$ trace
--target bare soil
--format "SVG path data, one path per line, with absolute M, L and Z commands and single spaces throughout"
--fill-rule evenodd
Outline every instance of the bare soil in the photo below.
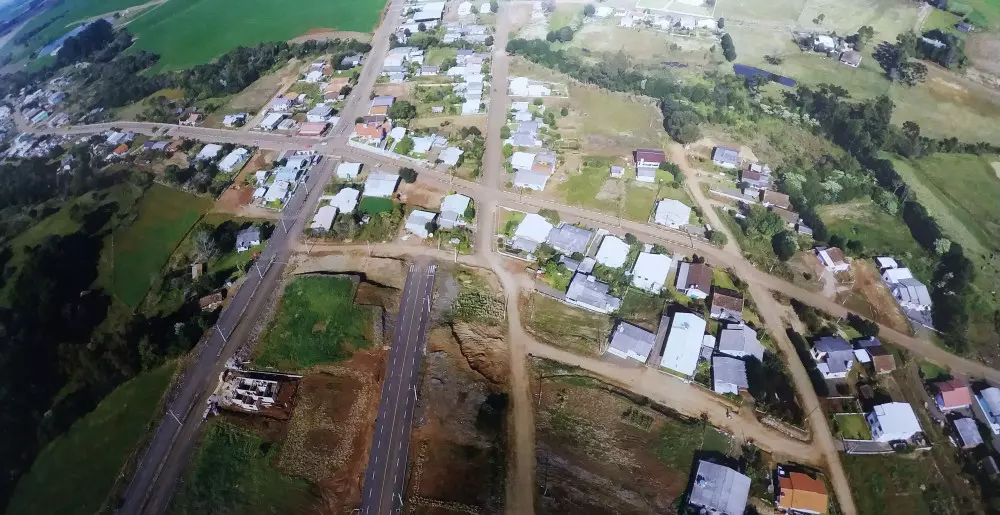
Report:
M 370 257 L 364 251 L 350 252 L 338 251 L 327 252 L 314 251 L 308 255 L 297 254 L 292 258 L 296 273 L 325 272 L 352 272 L 365 274 L 366 280 L 371 282 L 401 290 L 405 285 L 408 267 L 405 261 L 390 258 Z
M 279 218 L 280 214 L 274 211 L 249 205 L 252 200 L 253 193 L 256 188 L 252 181 L 256 172 L 260 170 L 269 169 L 272 162 L 277 155 L 277 151 L 267 150 L 262 150 L 255 153 L 235 178 L 230 186 L 223 192 L 212 209 L 213 212 L 233 214 L 239 216 L 263 218 Z
M 402 182 L 398 190 L 402 202 L 406 204 L 423 207 L 432 210 L 438 210 L 445 192 L 444 190 L 431 187 L 424 183 L 410 183 Z
M 853 261 L 851 265 L 851 271 L 855 280 L 853 291 L 864 300 L 876 321 L 904 333 L 909 333 L 910 325 L 886 286 L 882 282 L 881 277 L 870 261 L 858 259 Z

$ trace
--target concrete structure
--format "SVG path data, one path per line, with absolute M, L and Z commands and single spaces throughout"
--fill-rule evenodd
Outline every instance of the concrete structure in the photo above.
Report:
M 671 258 L 666 255 L 641 252 L 638 257 L 632 271 L 632 285 L 638 288 L 657 295 L 666 285 L 666 281 L 672 262 Z
M 872 440 L 880 442 L 888 442 L 911 439 L 914 435 L 922 431 L 916 416 L 911 406 L 907 403 L 891 402 L 874 406 L 873 410 L 866 414 L 866 419 L 871 429 Z
M 622 240 L 612 235 L 606 235 L 602 240 L 598 251 L 595 257 L 598 263 L 611 268 L 622 268 L 627 261 L 630 248 L 629 245 Z
M 712 271 L 710 267 L 703 263 L 680 262 L 675 285 L 678 291 L 694 299 L 704 299 L 708 297 L 712 282 Z
M 418 236 L 423 239 L 429 238 L 430 234 L 427 228 L 427 224 L 434 221 L 437 215 L 436 213 L 420 210 L 414 210 L 409 215 L 405 223 L 405 229 L 409 232 Z
M 655 343 L 655 334 L 624 321 L 619 321 L 612 333 L 607 353 L 623 358 L 630 359 L 645 363 Z
M 391 197 L 394 193 L 398 184 L 400 176 L 398 174 L 394 174 L 383 172 L 374 172 L 369 174 L 364 184 L 364 196 L 375 197 Z
M 699 359 L 705 329 L 707 324 L 705 320 L 693 313 L 678 312 L 673 315 L 660 362 L 660 366 L 686 376 L 693 376 Z
M 359 175 L 362 167 L 362 163 L 348 162 L 341 162 L 336 169 L 336 176 L 338 179 L 351 180 L 356 179 Z
M 678 228 L 689 223 L 690 217 L 692 211 L 690 207 L 677 200 L 671 199 L 663 199 L 657 202 L 653 221 L 657 224 L 674 228 Z
M 688 500 L 689 505 L 701 509 L 700 513 L 711 515 L 741 515 L 745 512 L 751 484 L 749 477 L 725 466 L 702 460 L 699 460 Z
M 740 359 L 720 355 L 712 357 L 712 370 L 713 390 L 719 394 L 728 394 L 739 395 L 740 391 L 748 389 L 748 382 L 746 372 L 746 365 L 744 361 Z
M 620 309 L 620 299 L 609 294 L 609 285 L 598 281 L 595 277 L 578 272 L 573 277 L 565 295 L 565 301 L 570 304 L 601 313 L 611 313 Z

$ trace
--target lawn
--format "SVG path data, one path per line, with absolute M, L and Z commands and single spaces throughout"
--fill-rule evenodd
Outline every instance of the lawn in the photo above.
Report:
M 381 1 L 359 2 L 347 0 L 308 0 L 296 3 L 293 8 L 285 3 L 266 0 L 171 0 L 165 4 L 138 18 L 127 27 L 138 39 L 130 51 L 147 50 L 158 54 L 162 57 L 151 72 L 177 70 L 208 62 L 226 52 L 240 46 L 252 46 L 263 41 L 285 41 L 305 34 L 311 29 L 320 28 L 343 31 L 370 32 L 376 24 L 385 2 Z
M 171 362 L 161 367 L 144 373 L 118 387 L 91 412 L 76 422 L 68 431 L 49 444 L 37 457 L 31 469 L 19 482 L 6 513 L 56 515 L 97 513 L 118 478 L 121 468 L 147 430 L 175 369 L 175 363 Z
M 921 30 L 925 32 L 930 30 L 937 29 L 947 33 L 951 33 L 959 35 L 963 34 L 957 31 L 956 26 L 963 18 L 953 13 L 939 9 L 933 9 L 925 20 Z
M 212 203 L 212 199 L 193 195 L 179 190 L 154 183 L 146 192 L 137 207 L 136 221 L 113 237 L 113 268 L 111 289 L 127 305 L 134 307 L 140 303 L 155 277 L 159 274 L 178 244 Z
M 506 209 L 502 209 L 502 213 L 503 213 L 500 225 L 502 234 L 512 237 L 518 225 L 524 220 L 526 213 L 518 211 L 514 211 Z
M 393 211 L 393 203 L 391 199 L 379 197 L 362 197 L 359 207 L 359 211 L 365 214 L 374 215 L 380 213 L 385 213 Z
M 956 504 L 956 500 L 947 490 L 931 456 L 924 454 L 907 455 L 880 455 L 874 456 L 842 455 L 843 464 L 851 486 L 858 512 L 867 515 L 885 515 L 894 514 L 925 515 L 963 512 Z
M 846 439 L 863 440 L 871 440 L 872 436 L 868 425 L 863 415 L 859 414 L 836 414 L 835 418 L 841 437 Z
M 609 159 L 594 157 L 585 157 L 579 172 L 568 173 L 568 179 L 558 185 L 557 191 L 565 204 L 589 208 L 614 214 L 618 214 L 620 198 L 618 184 L 621 179 L 611 179 L 609 175 L 609 168 L 613 161 Z M 611 181 L 611 187 L 612 193 L 603 195 L 602 190 L 607 181 Z
M 732 444 L 732 437 L 710 425 L 706 425 L 701 449 L 704 451 L 716 452 L 724 454 L 729 454 Z
M 457 53 L 457 49 L 448 47 L 433 47 L 426 50 L 424 58 L 424 64 L 428 66 L 440 66 L 445 60 L 456 57 Z
M 657 296 L 635 288 L 629 288 L 623 298 L 618 314 L 621 319 L 655 333 L 658 327 L 665 305 L 665 300 Z
M 285 474 L 273 465 L 280 450 L 280 445 L 269 441 L 254 432 L 240 428 L 214 418 L 207 425 L 204 436 L 197 449 L 192 469 L 174 499 L 170 512 L 176 514 L 231 513 L 305 513 L 314 501 L 310 483 L 305 480 Z
M 951 377 L 951 372 L 946 368 L 940 366 L 935 363 L 923 360 L 919 360 L 918 363 L 921 377 L 926 381 L 933 381 L 942 377 Z
M 950 10 L 957 12 L 965 13 L 973 24 L 978 26 L 987 25 L 994 29 L 1000 26 L 1000 3 L 995 0 L 960 0 L 962 1 L 949 2 L 948 6 Z
M 372 345 L 367 330 L 372 325 L 372 318 L 369 310 L 354 304 L 354 283 L 345 277 L 325 276 L 298 276 L 287 285 L 278 308 L 256 350 L 255 365 L 265 368 L 275 368 L 283 370 L 300 370 L 317 364 L 342 361 L 350 357 L 355 350 L 366 348 Z
M 733 290 L 738 290 L 729 273 L 723 269 L 715 268 L 713 271 L 713 278 L 712 282 L 713 286 L 716 286 Z
M 704 425 L 698 422 L 688 422 L 665 417 L 663 424 L 660 428 L 660 437 L 653 451 L 654 456 L 672 468 L 683 470 L 689 470 L 694 462 L 695 453 L 700 450 L 705 439 Z
M 522 311 L 527 314 L 524 327 L 545 343 L 577 353 L 591 356 L 600 354 L 608 340 L 612 327 L 612 320 L 608 316 L 573 307 L 541 294 L 533 294 Z
M 913 238 L 908 228 L 902 220 L 885 212 L 868 199 L 848 203 L 820 206 L 817 212 L 830 234 L 837 234 L 847 239 L 854 239 L 862 242 L 871 254 L 886 253 L 890 255 L 901 256 L 908 255 L 916 257 L 924 254 L 923 250 Z

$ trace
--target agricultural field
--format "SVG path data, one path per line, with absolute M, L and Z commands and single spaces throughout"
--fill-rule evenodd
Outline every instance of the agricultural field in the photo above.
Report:
M 49 515 L 90 514 L 100 512 L 109 491 L 117 484 L 122 467 L 132 456 L 158 411 L 158 406 L 176 368 L 176 363 L 170 362 L 160 367 L 146 372 L 121 385 L 110 394 L 91 412 L 79 420 L 65 433 L 49 444 L 37 457 L 30 471 L 21 478 L 7 508 L 8 513 Z
M 17 46 L 12 41 L 0 48 L 1 53 L 13 52 L 17 55 L 26 55 L 39 49 L 69 32 L 78 24 L 104 14 L 112 14 L 117 11 L 146 3 L 147 0 L 77 0 L 70 2 L 63 2 L 35 16 L 20 30 L 18 34 L 26 34 L 34 31 L 38 32 L 22 46 Z
M 298 4 L 293 10 L 284 4 L 261 0 L 170 0 L 127 26 L 138 38 L 131 51 L 145 50 L 159 54 L 162 58 L 149 73 L 182 69 L 207 62 L 238 46 L 251 46 L 264 41 L 286 41 L 305 34 L 311 30 L 370 32 L 378 21 L 384 2 L 354 2 L 346 0 L 323 1 L 313 0 Z M 239 26 L 239 30 L 219 30 L 219 21 L 231 19 Z M 239 18 L 232 18 L 232 13 L 240 13 Z
M 552 298 L 539 294 L 521 295 L 521 311 L 524 315 L 524 324 L 527 331 L 544 343 L 581 354 L 595 356 L 603 352 L 613 326 L 613 321 L 609 316 L 591 312 L 583 309 L 570 306 Z

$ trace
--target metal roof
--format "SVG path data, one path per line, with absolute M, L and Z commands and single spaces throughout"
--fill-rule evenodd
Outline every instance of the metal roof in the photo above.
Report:
M 689 499 L 689 504 L 712 510 L 719 514 L 732 515 L 741 515 L 745 512 L 751 482 L 749 477 L 728 467 L 705 461 L 699 460 Z

